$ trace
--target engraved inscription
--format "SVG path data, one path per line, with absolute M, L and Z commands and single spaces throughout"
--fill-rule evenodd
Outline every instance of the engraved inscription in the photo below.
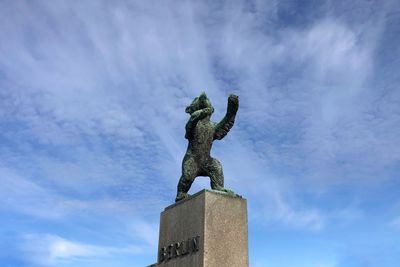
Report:
M 182 257 L 196 252 L 199 251 L 200 245 L 200 236 L 196 236 L 196 237 L 189 238 L 185 241 L 176 242 L 168 245 L 168 246 L 161 247 L 160 251 L 159 252 L 159 263 L 179 257 Z

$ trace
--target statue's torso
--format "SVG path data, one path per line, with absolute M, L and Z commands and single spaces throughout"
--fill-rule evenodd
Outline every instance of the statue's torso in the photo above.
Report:
M 201 162 L 203 162 L 210 158 L 210 152 L 214 136 L 214 123 L 209 120 L 209 118 L 205 118 L 197 122 L 194 132 L 191 139 L 189 141 L 188 153 L 189 153 Z

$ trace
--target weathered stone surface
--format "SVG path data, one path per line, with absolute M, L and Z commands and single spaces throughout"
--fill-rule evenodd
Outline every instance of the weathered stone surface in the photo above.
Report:
M 206 192 L 205 213 L 205 232 L 204 245 L 205 251 L 204 262 L 204 266 L 239 267 L 248 266 L 248 234 L 247 211 L 247 203 L 245 199 L 239 198 L 235 198 L 220 194 L 214 193 Z
M 245 199 L 222 192 L 209 190 L 202 190 L 194 195 L 168 207 L 161 213 L 160 226 L 160 231 L 158 255 L 158 262 L 157 266 L 164 267 L 236 267 L 248 267 L 248 244 L 247 221 L 247 203 Z M 188 245 L 187 253 L 183 256 L 182 244 Z

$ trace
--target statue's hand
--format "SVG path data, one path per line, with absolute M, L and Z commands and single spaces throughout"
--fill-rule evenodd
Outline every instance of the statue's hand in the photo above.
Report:
M 198 110 L 192 113 L 191 118 L 194 119 L 202 119 L 212 114 L 214 110 L 213 108 L 203 108 L 205 109 Z
M 210 107 L 209 107 L 202 109 L 204 115 L 207 116 L 211 115 L 214 111 L 214 108 Z
M 202 113 L 202 110 L 198 110 L 194 112 L 191 114 L 191 117 L 195 119 L 200 117 Z
M 233 112 L 236 113 L 238 109 L 239 105 L 239 99 L 237 95 L 231 94 L 228 98 L 228 110 L 229 112 Z

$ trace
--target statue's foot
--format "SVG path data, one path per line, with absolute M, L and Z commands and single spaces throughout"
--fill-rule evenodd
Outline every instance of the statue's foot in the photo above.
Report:
M 189 194 L 182 192 L 178 192 L 175 201 L 176 202 L 180 201 L 190 196 Z
M 212 190 L 214 190 L 224 192 L 229 194 L 232 195 L 236 196 L 236 193 L 235 195 L 234 191 L 231 190 L 223 187 L 217 187 Z

